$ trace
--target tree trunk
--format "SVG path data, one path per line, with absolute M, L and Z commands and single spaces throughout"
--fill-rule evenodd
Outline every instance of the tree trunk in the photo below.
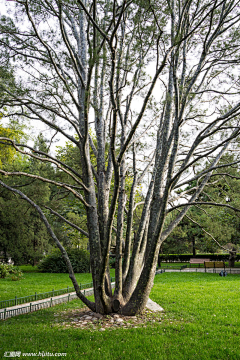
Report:
M 234 252 L 234 248 L 233 250 L 229 252 L 229 267 L 231 268 L 235 266 L 236 252 L 235 250 Z
M 192 241 L 192 247 L 193 257 L 197 256 L 196 255 L 195 241 L 195 238 L 193 238 Z

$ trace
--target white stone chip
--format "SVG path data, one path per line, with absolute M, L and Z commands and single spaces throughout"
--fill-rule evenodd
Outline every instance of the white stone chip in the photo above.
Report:
M 159 305 L 155 302 L 153 301 L 149 298 L 147 302 L 146 307 L 152 311 L 156 312 L 160 311 L 164 311 L 164 309 Z
M 121 318 L 117 318 L 116 317 L 115 322 L 122 323 L 124 320 Z

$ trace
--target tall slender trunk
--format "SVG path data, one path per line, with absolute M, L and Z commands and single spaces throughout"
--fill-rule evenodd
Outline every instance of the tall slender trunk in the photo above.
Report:
M 195 241 L 195 239 L 193 236 L 192 243 L 192 247 L 193 257 L 197 256 L 196 255 Z

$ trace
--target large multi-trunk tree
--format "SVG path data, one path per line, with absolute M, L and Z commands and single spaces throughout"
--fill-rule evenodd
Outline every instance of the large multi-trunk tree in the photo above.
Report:
M 144 309 L 152 287 L 160 246 L 185 215 L 191 206 L 212 205 L 232 207 L 228 204 L 217 204 L 210 200 L 203 203 L 199 196 L 214 179 L 216 171 L 226 177 L 225 164 L 217 165 L 225 151 L 234 151 L 237 146 L 235 140 L 239 135 L 239 123 L 240 105 L 239 98 L 240 0 L 170 0 L 166 1 L 148 0 L 18 0 L 8 3 L 11 13 L 1 18 L 0 30 L 1 62 L 3 67 L 14 68 L 15 81 L 5 75 L 1 81 L 1 108 L 6 117 L 26 118 L 36 125 L 41 122 L 49 128 L 49 138 L 58 132 L 79 150 L 81 164 L 77 169 L 50 153 L 45 153 L 33 148 L 28 144 L 18 144 L 9 138 L 1 137 L 1 143 L 41 161 L 49 162 L 67 174 L 68 182 L 60 182 L 32 174 L 1 170 L 0 185 L 17 194 L 35 207 L 68 264 L 69 274 L 79 297 L 90 309 L 101 313 L 120 312 L 124 314 L 136 314 Z M 91 265 L 95 302 L 90 302 L 80 291 L 66 252 L 49 225 L 46 209 L 42 209 L 14 185 L 14 176 L 29 177 L 51 183 L 74 195 L 76 199 L 84 205 L 86 215 L 88 232 L 76 227 L 89 238 Z M 111 243 L 113 236 L 116 242 L 115 289 L 111 288 L 108 263 Z M 141 209 L 137 232 L 133 230 L 134 214 Z M 135 195 L 141 185 L 145 200 L 137 203 Z M 196 186 L 187 187 L 188 182 Z

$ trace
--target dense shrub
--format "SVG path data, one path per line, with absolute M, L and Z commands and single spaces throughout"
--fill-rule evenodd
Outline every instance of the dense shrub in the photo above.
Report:
M 9 266 L 8 264 L 0 263 L 0 278 L 4 278 L 8 275 L 9 271 L 8 273 Z
M 228 261 L 229 259 L 229 254 L 210 254 L 204 253 L 206 254 L 197 254 L 194 256 L 191 254 L 160 254 L 159 257 L 158 262 L 160 263 L 164 261 L 165 262 L 190 262 L 188 261 L 192 258 L 209 258 L 211 262 L 212 261 Z M 236 254 L 236 261 L 240 261 L 240 254 Z
M 10 276 L 13 281 L 16 281 L 21 279 L 23 275 L 22 271 L 18 268 L 13 266 L 14 265 L 8 264 L 0 263 L 0 278 L 7 278 L 5 277 Z
M 55 273 L 69 273 L 65 262 L 61 254 L 60 250 L 54 250 L 51 254 L 47 255 L 44 259 L 42 259 L 37 268 L 42 272 Z M 74 273 L 82 273 L 89 272 L 90 266 L 90 257 L 89 253 L 85 250 L 81 249 L 71 249 L 67 251 L 67 252 L 73 268 Z

